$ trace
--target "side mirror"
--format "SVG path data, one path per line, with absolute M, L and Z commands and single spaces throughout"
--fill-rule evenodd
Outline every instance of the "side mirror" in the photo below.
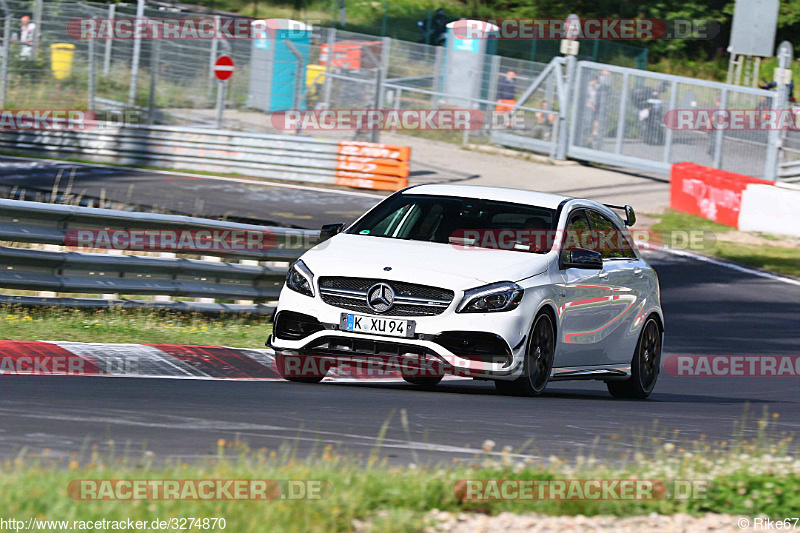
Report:
M 345 226 L 343 223 L 336 223 L 332 224 L 327 224 L 323 225 L 320 231 L 320 238 L 319 242 L 325 241 L 342 232 Z
M 601 270 L 603 265 L 601 252 L 580 248 L 574 248 L 562 252 L 561 268 L 592 269 Z
M 630 227 L 634 225 L 636 221 L 636 215 L 632 206 L 628 205 L 625 205 L 625 212 L 626 218 L 624 222 L 626 226 Z

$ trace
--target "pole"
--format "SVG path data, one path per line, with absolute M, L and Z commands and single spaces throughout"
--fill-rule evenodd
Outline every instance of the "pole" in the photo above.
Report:
M 88 109 L 93 112 L 95 108 L 96 75 L 95 58 L 95 45 L 96 47 L 95 39 L 89 39 L 88 42 Z M 96 17 L 92 17 L 95 21 Z
M 104 54 L 103 71 L 103 76 L 106 77 L 109 75 L 113 39 L 106 39 L 105 46 Z M 116 4 L 110 4 L 109 6 L 108 17 L 113 27 L 113 21 L 115 18 L 115 12 Z
M 227 82 L 217 81 L 217 98 L 216 109 L 215 128 L 219 130 L 222 128 L 222 122 L 225 103 Z
M 382 109 L 383 85 L 388 69 L 388 61 L 390 50 L 391 39 L 383 36 L 380 59 L 376 66 L 376 77 L 374 103 L 374 109 Z M 380 139 L 380 129 L 372 129 L 370 135 L 370 142 L 378 143 Z
M 141 32 L 135 32 L 134 41 L 133 54 L 131 66 L 131 77 L 128 100 L 129 105 L 134 105 L 136 93 L 138 78 L 139 63 L 141 50 Z M 145 0 L 137 0 L 136 20 L 140 19 L 144 17 Z
M 381 31 L 381 36 L 386 36 L 388 21 L 389 2 L 385 2 L 384 5 L 384 11 L 382 20 Z
M 215 14 L 214 19 L 215 33 L 212 39 L 209 59 L 208 82 L 208 96 L 210 99 L 212 92 L 215 79 L 214 72 L 214 67 L 218 52 L 218 41 L 220 22 L 220 17 Z
M 43 4 L 43 0 L 35 0 L 34 5 L 33 20 L 35 27 L 31 49 L 31 56 L 34 60 L 37 58 L 37 54 L 40 41 L 41 29 L 42 28 L 41 24 Z
M 0 73 L 1 82 L 0 93 L 0 108 L 5 108 L 7 97 L 8 75 L 8 67 L 10 56 L 10 45 L 11 25 L 12 21 L 11 17 L 11 13 L 7 11 L 5 15 L 4 28 L 4 34 L 5 36 L 3 44 L 3 55 L 2 70 Z
M 564 85 L 564 92 L 566 93 L 562 102 L 560 102 L 558 142 L 556 152 L 556 160 L 566 160 L 567 147 L 569 136 L 568 122 L 570 113 L 570 106 L 572 102 L 572 95 L 575 90 L 575 74 L 577 61 L 574 55 L 568 55 L 566 58 L 566 82 Z M 573 109 L 571 111 L 574 112 L 577 110 Z
M 722 128 L 715 129 L 714 148 L 712 167 L 717 169 L 721 168 L 722 160 L 722 153 L 724 146 L 724 132 Z M 721 94 L 720 105 L 720 109 L 727 109 L 728 105 L 728 89 L 723 89 Z M 739 79 L 737 74 L 737 81 Z
M 147 124 L 154 124 L 155 110 L 155 101 L 159 60 L 159 50 L 160 46 L 158 40 L 153 40 L 151 50 L 150 73 L 150 83 L 148 103 L 148 111 Z
M 334 66 L 334 48 L 336 41 L 336 28 L 329 28 L 327 43 L 328 54 L 326 74 L 333 72 Z M 325 109 L 330 109 L 330 101 L 333 81 L 331 76 L 326 75 L 324 89 L 324 99 Z
M 764 180 L 777 181 L 778 175 L 779 156 L 781 147 L 781 136 L 782 132 L 773 127 L 768 133 L 768 137 L 766 151 L 764 175 Z M 773 96 L 771 109 L 783 112 L 788 108 L 788 88 L 782 76 L 778 81 L 776 89 L 776 94 L 774 98 Z M 780 52 L 780 47 L 777 55 L 779 68 L 783 72 L 790 67 L 793 57 Z

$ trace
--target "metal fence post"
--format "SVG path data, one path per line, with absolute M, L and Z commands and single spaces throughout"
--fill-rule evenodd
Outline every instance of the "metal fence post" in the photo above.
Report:
M 129 105 L 134 105 L 138 79 L 138 75 L 141 47 L 141 37 L 140 32 L 136 31 L 134 38 L 133 54 L 131 66 L 131 76 L 128 101 Z M 144 17 L 144 0 L 137 0 L 137 8 L 136 17 L 137 21 Z
M 160 44 L 158 40 L 154 40 L 151 45 L 150 76 L 150 84 L 148 102 L 148 109 L 147 124 L 154 124 L 155 108 L 155 102 L 157 81 L 159 61 L 159 52 Z
M 220 23 L 220 17 L 217 15 L 214 16 L 214 22 L 215 32 L 211 42 L 211 46 L 209 58 L 208 79 L 208 97 L 210 98 L 212 93 L 215 79 L 214 68 L 218 53 L 218 39 Z
M 106 77 L 109 75 L 113 39 L 106 39 L 104 53 L 103 72 L 103 76 Z M 112 22 L 115 17 L 115 12 L 116 4 L 110 4 L 108 11 L 108 17 Z
M 88 41 L 88 109 L 93 112 L 95 108 L 95 93 L 96 89 L 95 82 L 96 75 L 95 62 L 95 39 L 90 38 Z
M 672 150 L 672 144 L 674 132 L 672 128 L 667 128 L 666 132 L 663 159 L 664 163 L 669 164 L 670 162 Z M 677 105 L 678 82 L 674 79 L 671 84 L 671 92 L 667 112 L 675 109 Z
M 569 140 L 569 124 L 571 115 L 575 113 L 576 109 L 570 109 L 572 99 L 572 95 L 575 90 L 577 59 L 572 55 L 566 56 L 566 78 L 564 86 L 564 100 L 560 102 L 559 125 L 559 133 L 555 159 L 560 160 L 565 160 L 567 155 L 567 147 Z M 560 75 L 560 71 L 556 74 Z
M 329 73 L 333 70 L 334 47 L 336 40 L 336 28 L 330 28 L 328 32 L 327 47 L 328 51 L 327 60 L 327 67 L 326 72 Z M 332 86 L 332 76 L 325 76 L 324 95 L 324 99 L 325 109 L 330 109 L 330 102 Z
M 227 82 L 225 81 L 217 81 L 217 99 L 216 108 L 215 125 L 215 129 L 222 129 L 222 122 L 225 105 Z
M 712 166 L 717 169 L 721 168 L 724 133 L 723 129 L 720 128 L 715 130 L 715 137 L 713 161 Z M 722 91 L 720 103 L 720 109 L 727 109 L 728 93 L 728 89 L 723 89 Z
M 488 92 L 486 99 L 490 101 L 496 101 L 497 85 L 498 85 L 497 81 L 500 77 L 500 69 L 501 57 L 496 55 L 492 56 L 490 68 Z M 487 106 L 487 110 L 490 114 L 492 110 L 490 106 Z M 519 102 L 520 106 L 525 102 Z
M 439 47 L 435 47 L 434 60 L 433 80 L 432 93 L 440 93 L 443 75 L 444 57 L 444 47 Z M 439 99 L 441 95 L 435 94 L 431 96 L 433 100 L 432 105 L 433 110 L 438 108 Z
M 383 87 L 384 81 L 388 72 L 388 67 L 391 42 L 391 38 L 387 37 L 382 37 L 382 46 L 379 63 L 376 67 L 374 106 L 375 109 L 382 109 L 383 105 Z M 377 143 L 380 141 L 380 129 L 372 129 L 370 135 L 370 142 Z
M 618 113 L 619 113 L 616 131 L 615 148 L 614 154 L 621 154 L 625 128 L 626 117 L 629 92 L 630 78 L 629 72 L 623 72 L 623 84 L 622 91 Z
M 39 46 L 42 26 L 42 16 L 43 0 L 35 0 L 34 5 L 33 18 L 33 22 L 35 25 L 35 30 L 33 34 L 33 38 L 31 48 L 31 57 L 36 60 Z
M 782 143 L 781 136 L 785 132 L 772 128 L 768 134 L 765 158 L 764 177 L 765 180 L 776 181 L 779 175 L 778 170 L 780 159 L 779 154 Z M 772 105 L 771 109 L 784 110 L 786 109 L 788 94 L 784 86 L 779 86 L 778 91 L 772 99 Z
M 2 69 L 0 72 L 0 108 L 5 108 L 7 100 L 8 76 L 8 67 L 10 56 L 10 40 L 8 37 L 11 33 L 12 16 L 10 11 L 6 11 L 4 25 L 4 34 L 6 37 L 3 43 L 3 56 Z

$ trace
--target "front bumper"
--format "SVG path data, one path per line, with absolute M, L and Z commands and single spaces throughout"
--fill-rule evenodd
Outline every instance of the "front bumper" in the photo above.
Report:
M 273 348 L 278 355 L 301 357 L 311 355 L 318 357 L 330 355 L 333 360 L 346 362 L 351 358 L 389 355 L 401 359 L 405 357 L 416 358 L 422 354 L 438 360 L 449 374 L 491 379 L 516 379 L 521 373 L 528 323 L 523 312 L 459 314 L 454 312 L 457 300 L 442 314 L 433 316 L 395 317 L 388 315 L 372 315 L 416 321 L 414 336 L 407 338 L 351 332 L 340 329 L 341 314 L 352 312 L 326 304 L 319 299 L 305 296 L 284 288 L 281 294 L 277 314 L 287 311 L 308 315 L 319 321 L 323 329 L 297 339 L 278 338 L 274 335 L 270 336 L 266 346 Z M 495 358 L 484 354 L 480 356 L 455 351 L 435 341 L 444 339 L 443 332 L 462 332 L 466 335 L 493 335 L 502 340 L 506 349 Z M 318 349 L 319 345 L 337 346 L 342 343 L 354 345 L 349 351 L 336 349 L 328 351 Z M 370 342 L 375 344 L 374 350 L 369 347 Z
M 294 341 L 278 339 L 271 335 L 266 345 L 274 350 L 278 355 L 299 356 L 328 357 L 341 363 L 361 361 L 372 356 L 386 358 L 401 358 L 417 359 L 422 355 L 436 359 L 441 362 L 447 373 L 467 377 L 503 378 L 512 379 L 519 375 L 521 362 L 512 354 L 510 362 L 500 363 L 476 360 L 456 355 L 430 340 L 391 338 L 383 336 L 328 330 L 310 335 L 305 339 Z M 339 351 L 325 352 L 312 348 L 319 340 L 326 341 L 330 338 L 346 340 L 369 341 L 386 345 L 407 346 L 407 351 L 400 349 L 394 354 L 354 351 L 349 354 Z

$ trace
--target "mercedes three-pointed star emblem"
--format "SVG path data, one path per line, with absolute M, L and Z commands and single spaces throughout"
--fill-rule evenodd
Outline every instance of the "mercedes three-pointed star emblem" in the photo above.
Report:
M 371 286 L 367 292 L 367 304 L 369 308 L 378 313 L 382 313 L 388 311 L 392 306 L 394 302 L 395 294 L 392 288 L 386 283 L 381 282 Z

